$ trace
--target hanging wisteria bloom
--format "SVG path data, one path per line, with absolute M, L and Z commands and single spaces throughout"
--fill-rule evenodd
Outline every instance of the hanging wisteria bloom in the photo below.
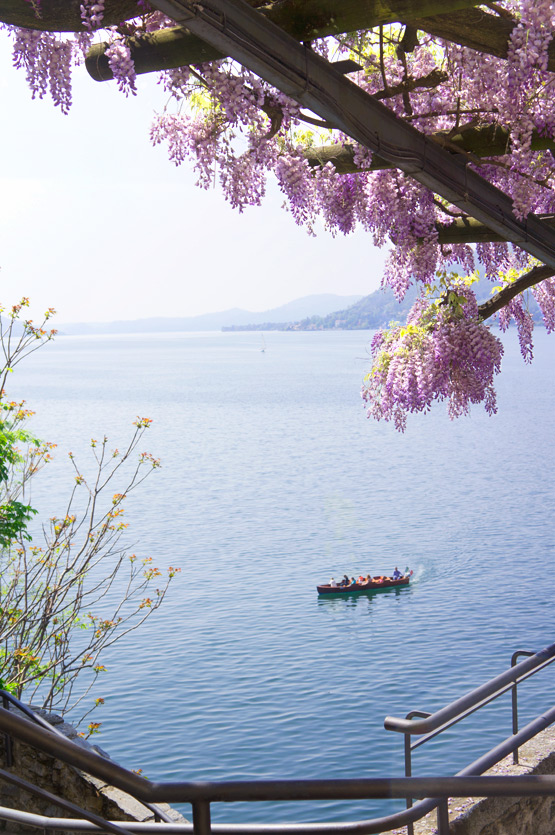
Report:
M 136 95 L 136 77 L 134 65 L 129 48 L 125 42 L 121 41 L 116 41 L 110 45 L 106 52 L 110 68 L 121 92 L 123 92 L 126 96 L 130 94 Z
M 500 371 L 503 347 L 500 341 L 480 319 L 474 294 L 469 285 L 459 281 L 455 274 L 448 276 L 444 273 L 440 276 L 439 297 L 434 300 L 419 298 L 411 310 L 406 325 L 378 331 L 372 342 L 373 366 L 365 380 L 362 393 L 369 417 L 393 421 L 398 431 L 405 431 L 408 413 L 428 411 L 434 401 L 448 400 L 448 412 L 451 419 L 468 413 L 471 404 L 483 403 L 489 415 L 497 411 L 493 376 Z

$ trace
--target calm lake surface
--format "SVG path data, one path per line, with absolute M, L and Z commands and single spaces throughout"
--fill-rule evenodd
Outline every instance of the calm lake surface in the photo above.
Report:
M 88 439 L 106 434 L 122 449 L 136 415 L 154 418 L 144 445 L 164 463 L 128 502 L 129 546 L 158 565 L 182 567 L 169 599 L 147 626 L 109 654 L 106 673 L 96 693 L 107 701 L 94 718 L 103 723 L 99 742 L 116 760 L 155 779 L 325 778 L 401 775 L 403 768 L 403 738 L 383 730 L 383 718 L 415 709 L 433 711 L 507 668 L 514 649 L 539 650 L 554 640 L 554 487 L 555 339 L 538 330 L 534 364 L 522 363 L 515 333 L 509 334 L 498 390 L 499 414 L 491 419 L 478 407 L 470 418 L 451 423 L 443 406 L 411 419 L 406 433 L 366 420 L 359 392 L 368 359 L 369 332 L 266 333 L 263 353 L 260 333 L 193 333 L 59 338 L 23 364 L 10 381 L 9 395 L 24 397 L 37 414 L 32 426 L 39 436 L 60 443 L 56 462 L 40 475 L 31 499 L 44 517 L 62 513 L 70 479 L 62 452 L 80 453 L 80 471 L 87 472 Z M 453 773 L 511 733 L 509 698 L 505 698 L 418 751 L 414 759 L 414 774 Z M 316 585 L 333 575 L 389 572 L 396 564 L 415 570 L 412 587 L 368 597 L 317 599 Z M 360 819 L 395 807 L 360 803 L 282 804 L 278 819 L 291 821 Z M 552 705 L 553 667 L 521 686 L 521 724 Z M 275 821 L 274 811 L 259 804 L 213 808 L 214 820 Z

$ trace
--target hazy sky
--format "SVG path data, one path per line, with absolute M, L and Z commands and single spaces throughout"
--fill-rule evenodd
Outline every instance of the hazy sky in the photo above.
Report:
M 40 309 L 52 306 L 58 310 L 58 321 L 107 321 L 159 315 L 187 316 L 239 307 L 254 311 L 265 310 L 312 293 L 367 294 L 379 286 L 385 253 L 374 248 L 368 235 L 361 232 L 335 239 L 323 231 L 313 239 L 281 208 L 282 198 L 277 187 L 263 206 L 238 213 L 226 204 L 217 186 L 208 192 L 196 187 L 190 166 L 174 167 L 162 147 L 152 148 L 148 137 L 152 111 L 162 109 L 166 98 L 152 77 L 140 77 L 138 97 L 127 99 L 110 83 L 95 83 L 81 67 L 74 76 L 74 102 L 70 116 L 63 116 L 50 100 L 32 101 L 22 72 L 11 68 L 11 44 L 3 33 L 0 42 L 0 87 L 3 121 L 0 143 L 2 201 L 0 205 L 0 301 L 6 306 L 26 294 Z

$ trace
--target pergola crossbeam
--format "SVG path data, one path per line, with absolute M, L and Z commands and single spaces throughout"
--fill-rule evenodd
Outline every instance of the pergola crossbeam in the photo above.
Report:
M 386 3 L 381 0 L 281 0 L 258 6 L 260 12 L 282 29 L 299 41 L 310 40 L 385 25 L 411 17 L 436 16 L 463 11 L 479 4 L 480 0 L 390 0 Z M 140 74 L 221 59 L 227 55 L 183 27 L 175 27 L 128 39 L 136 73 Z M 107 43 L 92 44 L 86 60 L 87 70 L 96 81 L 112 80 L 113 74 L 106 56 Z

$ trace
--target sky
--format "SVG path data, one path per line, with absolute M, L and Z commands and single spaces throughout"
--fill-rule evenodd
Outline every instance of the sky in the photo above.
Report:
M 333 238 L 323 230 L 313 239 L 281 207 L 284 200 L 276 185 L 261 208 L 251 207 L 241 214 L 229 207 L 217 186 L 207 192 L 196 186 L 192 166 L 175 167 L 162 147 L 153 148 L 148 137 L 153 111 L 161 111 L 167 99 L 152 75 L 139 77 L 139 96 L 126 99 L 111 82 L 93 82 L 83 66 L 75 70 L 73 104 L 70 114 L 64 117 L 49 99 L 32 101 L 23 72 L 11 67 L 11 44 L 5 33 L 0 33 L 0 95 L 4 125 L 0 137 L 1 180 L 0 225 L 0 303 L 9 306 L 25 295 L 39 311 L 54 306 L 58 322 L 129 320 L 152 316 L 193 316 L 237 307 L 262 312 L 312 293 L 368 294 L 379 287 L 386 252 L 374 248 L 370 237 L 360 230 L 349 236 Z

